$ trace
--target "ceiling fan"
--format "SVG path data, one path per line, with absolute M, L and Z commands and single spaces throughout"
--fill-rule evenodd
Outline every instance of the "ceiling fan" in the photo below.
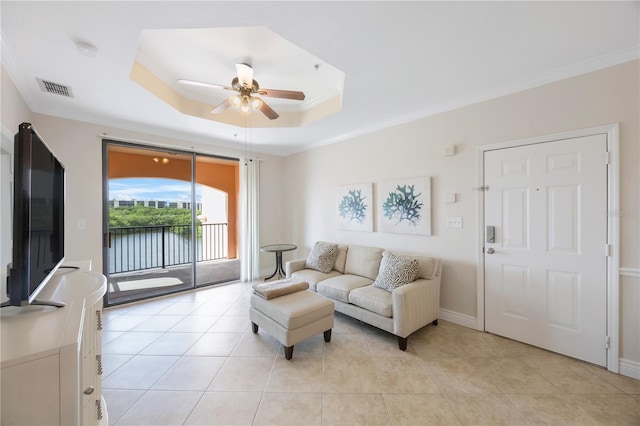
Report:
M 230 107 L 238 108 L 242 112 L 247 113 L 251 110 L 259 110 L 272 121 L 280 116 L 272 108 L 259 97 L 253 95 L 257 94 L 268 97 L 281 98 L 295 100 L 304 100 L 305 96 L 303 92 L 260 88 L 258 82 L 253 79 L 253 68 L 249 65 L 245 63 L 236 63 L 237 76 L 232 81 L 230 86 L 195 81 L 182 79 L 177 80 L 178 83 L 188 85 L 211 88 L 218 88 L 228 90 L 237 91 L 236 95 L 230 97 L 212 110 L 211 113 L 215 114 L 224 112 Z

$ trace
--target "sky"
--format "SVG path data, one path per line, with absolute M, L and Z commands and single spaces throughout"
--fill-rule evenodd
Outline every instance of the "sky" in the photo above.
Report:
M 190 183 L 178 180 L 154 178 L 124 178 L 120 179 L 110 179 L 108 200 L 149 200 L 172 201 L 191 201 L 191 194 Z M 201 191 L 202 185 L 196 184 L 196 201 L 201 202 Z

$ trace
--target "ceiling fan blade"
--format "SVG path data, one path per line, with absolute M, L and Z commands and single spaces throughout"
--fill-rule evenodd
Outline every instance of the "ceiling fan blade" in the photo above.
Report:
M 261 89 L 257 92 L 264 96 L 278 98 L 290 99 L 295 100 L 300 100 L 300 101 L 305 99 L 305 95 L 303 92 L 295 91 L 282 90 L 270 89 Z
M 219 89 L 234 90 L 232 87 L 221 85 L 211 83 L 201 82 L 183 79 L 178 79 L 177 82 L 181 84 L 195 86 L 199 87 L 212 88 Z
M 212 110 L 210 112 L 214 114 L 216 114 L 221 113 L 225 111 L 232 105 L 231 102 L 230 98 L 220 104 Z
M 236 69 L 238 78 L 241 85 L 251 88 L 253 84 L 253 70 L 251 66 L 247 64 L 243 63 L 236 63 Z
M 260 98 L 261 103 L 260 108 L 259 108 L 261 112 L 271 120 L 277 119 L 280 116 L 272 108 L 261 99 Z

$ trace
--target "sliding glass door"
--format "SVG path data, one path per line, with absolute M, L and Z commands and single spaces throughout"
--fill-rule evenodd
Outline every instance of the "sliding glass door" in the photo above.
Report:
M 238 160 L 220 158 L 108 141 L 104 141 L 104 272 L 108 279 L 107 305 L 119 304 L 189 289 L 203 285 L 239 279 L 239 260 L 237 254 L 236 206 L 237 202 Z
M 238 245 L 238 228 L 239 166 L 239 162 L 202 155 L 195 155 L 195 185 L 197 197 L 200 201 L 200 208 L 197 215 L 197 237 L 200 242 L 198 252 L 198 261 L 196 265 L 196 285 L 203 285 L 240 279 L 240 263 Z

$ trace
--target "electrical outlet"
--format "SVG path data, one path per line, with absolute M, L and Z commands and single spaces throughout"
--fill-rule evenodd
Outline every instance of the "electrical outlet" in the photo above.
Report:
M 448 228 L 463 228 L 463 221 L 462 217 L 448 217 L 446 220 L 446 224 Z

